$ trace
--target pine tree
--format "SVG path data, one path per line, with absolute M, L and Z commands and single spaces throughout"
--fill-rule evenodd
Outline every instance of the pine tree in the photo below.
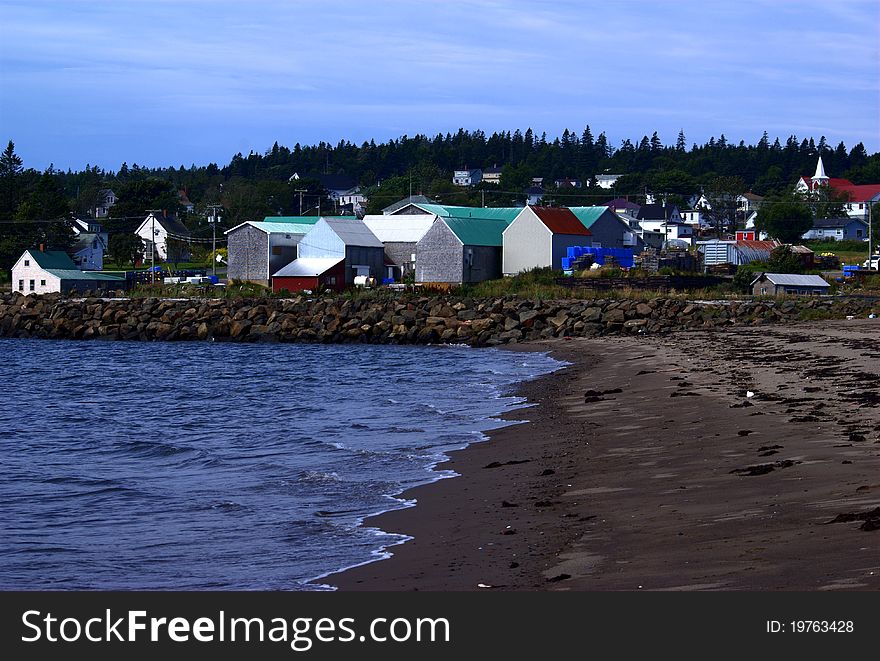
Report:
M 10 219 L 17 208 L 21 194 L 21 175 L 23 171 L 23 163 L 21 158 L 16 154 L 13 141 L 9 140 L 7 147 L 0 156 L 0 219 Z
M 681 153 L 685 152 L 686 148 L 686 141 L 685 134 L 682 128 L 679 132 L 676 143 L 676 151 Z

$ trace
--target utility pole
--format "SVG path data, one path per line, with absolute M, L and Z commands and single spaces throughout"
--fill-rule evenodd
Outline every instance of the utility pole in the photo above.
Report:
M 217 260 L 216 249 L 216 224 L 221 221 L 222 217 L 217 214 L 218 209 L 222 209 L 222 205 L 210 205 L 210 214 L 208 217 L 208 221 L 212 228 L 212 275 L 216 275 L 216 264 Z
M 308 189 L 296 189 L 293 191 L 299 193 L 299 216 L 302 216 L 302 211 L 303 193 L 308 191 L 306 190 Z
M 160 212 L 161 210 L 153 209 L 155 210 L 147 210 L 150 215 L 151 221 L 151 240 L 150 244 L 151 250 L 151 284 L 155 284 L 155 249 L 156 245 L 155 214 Z

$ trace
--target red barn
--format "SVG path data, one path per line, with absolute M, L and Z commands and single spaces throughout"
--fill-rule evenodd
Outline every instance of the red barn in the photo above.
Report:
M 272 278 L 272 284 L 273 292 L 278 292 L 284 289 L 291 292 L 307 290 L 313 290 L 320 286 L 339 291 L 344 291 L 346 285 L 344 257 L 336 257 L 322 258 L 316 257 L 297 259 L 281 269 Z

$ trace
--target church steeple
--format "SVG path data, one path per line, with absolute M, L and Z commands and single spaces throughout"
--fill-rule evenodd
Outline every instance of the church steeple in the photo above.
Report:
M 813 190 L 814 189 L 819 186 L 823 186 L 829 184 L 829 177 L 826 175 L 821 155 L 819 156 L 815 173 L 813 176 L 811 181 Z

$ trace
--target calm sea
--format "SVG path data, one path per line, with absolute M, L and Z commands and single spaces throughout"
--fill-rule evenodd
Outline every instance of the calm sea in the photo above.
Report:
M 0 340 L 0 462 L 0 589 L 319 589 L 306 581 L 377 557 L 402 538 L 359 525 L 368 514 L 412 505 L 394 496 L 404 489 L 449 475 L 431 469 L 447 452 L 482 438 L 482 432 L 503 425 L 495 416 L 523 403 L 510 394 L 514 383 L 557 369 L 561 364 L 543 355 L 457 347 L 418 347 L 99 342 Z

